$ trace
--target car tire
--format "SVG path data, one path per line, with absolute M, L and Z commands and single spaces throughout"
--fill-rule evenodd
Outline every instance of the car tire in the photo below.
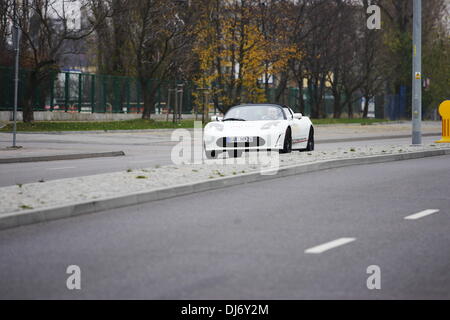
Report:
M 213 151 L 215 150 L 211 151 L 206 151 L 206 155 L 207 159 L 216 159 L 218 155 L 217 151 Z
M 307 146 L 306 151 L 314 151 L 315 147 L 314 133 L 314 129 L 312 127 L 310 130 Z
M 288 154 L 292 152 L 292 136 L 290 128 L 286 131 L 284 143 L 283 147 L 284 148 L 280 150 L 280 153 L 284 154 Z

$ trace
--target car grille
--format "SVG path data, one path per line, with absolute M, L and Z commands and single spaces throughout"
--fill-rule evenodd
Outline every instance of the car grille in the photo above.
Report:
M 243 148 L 258 147 L 263 146 L 267 143 L 266 142 L 263 138 L 259 137 L 253 137 L 253 142 L 249 143 L 250 142 L 243 142 L 239 143 L 237 142 L 227 143 L 227 139 L 228 138 L 224 137 L 223 138 L 219 138 L 216 143 L 218 147 L 223 148 Z

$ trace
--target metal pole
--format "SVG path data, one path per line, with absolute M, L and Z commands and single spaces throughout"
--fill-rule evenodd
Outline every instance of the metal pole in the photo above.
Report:
M 202 99 L 202 120 L 203 126 L 207 120 L 205 116 L 206 102 L 207 101 L 206 94 L 206 90 L 207 92 L 208 88 L 198 88 L 199 92 L 200 91 Z
M 195 121 L 198 121 L 198 106 L 196 102 L 194 105 L 194 106 Z
M 422 17 L 422 0 L 413 0 L 413 9 L 414 13 L 413 20 L 413 76 L 412 119 L 413 126 L 412 131 L 412 145 L 421 145 L 422 143 L 422 93 Z
M 181 123 L 182 113 L 183 104 L 184 90 L 184 84 L 178 84 L 179 91 L 178 89 L 177 94 L 180 93 L 181 95 L 181 97 L 179 97 L 178 114 L 178 123 Z
M 206 101 L 204 89 L 201 89 L 202 97 L 202 123 L 204 126 L 205 122 L 205 101 Z
M 166 121 L 169 122 L 170 108 L 171 100 L 170 102 L 171 95 L 171 91 L 172 90 L 168 89 L 167 107 L 166 110 L 167 108 Z
M 14 32 L 15 44 L 14 42 L 15 50 L 15 65 L 14 88 L 14 100 L 13 123 L 13 143 L 12 148 L 17 148 L 16 138 L 17 134 L 17 116 L 18 96 L 19 74 L 19 65 L 20 43 L 20 39 L 21 35 L 17 19 L 17 1 L 14 1 Z
M 176 85 L 174 90 L 173 88 L 173 90 L 175 94 L 175 103 L 173 113 L 173 123 L 176 123 L 176 121 L 178 110 L 178 101 L 177 92 Z
M 205 91 L 205 104 L 204 113 L 205 117 L 203 123 L 203 125 L 206 125 L 207 121 L 208 123 L 210 119 L 209 118 L 209 98 L 208 100 L 209 96 L 208 95 L 209 91 L 208 87 Z

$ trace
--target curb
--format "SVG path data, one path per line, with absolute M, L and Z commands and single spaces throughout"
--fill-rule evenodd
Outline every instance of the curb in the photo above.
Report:
M 64 155 L 44 156 L 29 157 L 13 158 L 6 158 L 0 159 L 0 164 L 20 163 L 37 162 L 51 161 L 66 160 L 74 160 L 91 158 L 108 157 L 112 157 L 125 156 L 125 153 L 122 151 L 116 151 L 114 152 L 93 153 L 71 154 Z
M 118 133 L 149 133 L 168 132 L 178 129 L 178 128 L 171 128 L 173 129 L 165 128 L 162 129 L 147 129 L 125 130 L 109 130 L 77 131 L 38 131 L 34 132 L 30 131 L 19 131 L 18 134 L 27 135 L 36 135 L 40 134 L 53 135 L 59 135 L 82 134 L 93 134 Z M 193 130 L 193 128 L 180 128 L 181 129 Z M 8 132 L 0 132 L 1 133 L 10 133 Z
M 187 195 L 195 193 L 224 188 L 237 185 L 274 179 L 306 173 L 355 165 L 363 165 L 397 161 L 407 160 L 446 155 L 450 155 L 450 149 L 443 149 L 439 150 L 435 150 L 415 152 L 391 155 L 381 155 L 357 158 L 329 160 L 279 168 L 277 175 L 262 175 L 258 172 L 245 174 L 235 177 L 228 177 L 191 184 L 186 184 L 168 188 L 163 188 L 154 190 L 91 201 L 70 204 L 61 206 L 38 209 L 28 211 L 5 214 L 0 216 L 0 230 L 12 228 L 82 215 L 118 208 Z
M 364 137 L 352 138 L 330 139 L 316 139 L 316 142 L 325 143 L 351 142 L 364 141 L 382 140 L 397 139 L 411 138 L 411 134 L 407 134 L 409 135 L 400 135 L 378 136 L 372 136 Z M 428 133 L 422 134 L 422 137 L 440 137 L 442 136 L 441 132 L 437 132 L 435 133 Z

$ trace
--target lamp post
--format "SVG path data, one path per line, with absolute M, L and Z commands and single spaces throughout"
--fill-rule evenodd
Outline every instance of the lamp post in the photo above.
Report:
M 17 0 L 14 1 L 13 24 L 13 42 L 15 54 L 15 59 L 14 82 L 14 99 L 13 122 L 13 140 L 12 149 L 22 148 L 17 145 L 16 139 L 17 133 L 17 114 L 18 96 L 19 74 L 19 64 L 20 44 L 20 40 L 21 34 L 20 29 L 18 24 L 17 11 Z
M 422 144 L 422 93 L 422 61 L 421 63 L 422 55 L 422 0 L 413 0 L 413 13 L 414 11 L 413 20 L 413 86 L 412 109 L 412 144 L 416 146 Z

